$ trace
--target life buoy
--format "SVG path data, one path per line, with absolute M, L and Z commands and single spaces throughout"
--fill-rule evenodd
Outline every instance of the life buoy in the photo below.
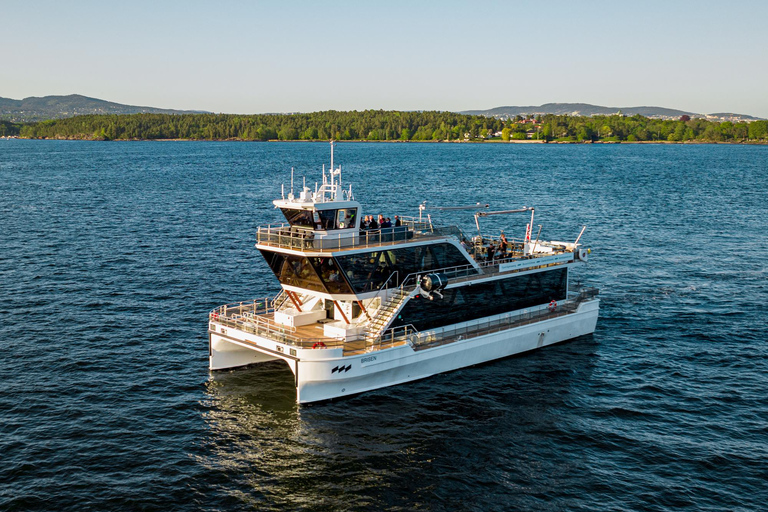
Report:
M 314 349 L 322 348 L 326 348 L 326 345 L 321 341 L 315 343 L 314 344 L 312 347 Z
M 548 308 L 550 312 L 552 312 L 556 311 L 557 307 L 557 302 L 554 300 L 552 300 L 549 304 Z
M 217 321 L 219 317 L 219 314 L 215 312 L 211 314 L 211 318 L 213 321 Z

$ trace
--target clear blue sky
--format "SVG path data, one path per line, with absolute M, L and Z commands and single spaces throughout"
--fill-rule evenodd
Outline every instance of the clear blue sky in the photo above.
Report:
M 76 93 L 128 104 L 237 113 L 367 109 L 436 110 L 482 109 L 505 105 L 537 105 L 547 102 L 583 102 L 616 107 L 654 105 L 703 113 L 734 112 L 768 117 L 768 2 L 764 0 L 722 1 L 491 1 L 475 2 L 427 1 L 335 2 L 331 1 L 217 2 L 127 1 L 123 2 L 3 0 L 0 10 L 0 96 L 13 98 Z

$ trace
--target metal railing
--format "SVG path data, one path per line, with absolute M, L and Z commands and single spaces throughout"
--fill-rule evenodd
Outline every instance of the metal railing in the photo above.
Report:
M 473 264 L 469 264 L 458 266 L 440 268 L 411 273 L 404 277 L 400 286 L 401 289 L 413 289 L 418 283 L 418 278 L 430 274 L 444 274 L 451 282 L 460 282 L 466 279 L 478 276 L 480 274 L 486 275 L 499 273 L 500 265 L 506 262 L 518 261 L 522 258 L 510 256 L 502 259 L 495 259 L 491 261 L 477 261 Z M 510 273 L 530 270 L 564 264 L 562 262 L 535 264 L 536 260 L 541 257 L 530 257 L 531 266 L 505 271 Z
M 386 330 L 381 334 L 373 338 L 368 338 L 365 340 L 366 344 L 366 352 L 372 352 L 392 347 L 396 345 L 407 341 L 411 335 L 418 333 L 414 326 L 410 324 L 396 327 Z
M 321 343 L 323 347 L 338 347 L 343 346 L 344 340 L 335 338 L 319 337 L 308 338 L 297 334 L 296 327 L 283 325 L 268 316 L 275 311 L 269 304 L 269 298 L 262 301 L 257 301 L 224 305 L 213 309 L 209 315 L 209 320 L 230 328 L 257 335 L 271 340 L 300 348 L 313 348 L 316 344 Z
M 286 224 L 262 226 L 257 229 L 257 243 L 261 245 L 305 251 L 327 252 L 351 249 L 365 248 L 404 243 L 417 239 L 453 236 L 463 239 L 463 235 L 458 226 L 434 227 L 429 223 L 425 222 L 405 220 L 401 226 L 368 230 L 362 229 L 356 233 L 336 233 L 332 232 L 319 236 L 310 228 L 297 227 Z
M 599 290 L 595 288 L 583 288 L 576 292 L 570 292 L 568 298 L 555 306 L 543 306 L 538 308 L 528 309 L 512 314 L 508 314 L 495 319 L 451 329 L 416 332 L 409 337 L 408 342 L 415 351 L 451 343 L 462 340 L 505 330 L 538 322 L 544 320 L 575 313 L 581 303 L 592 300 L 598 295 Z
M 351 249 L 364 248 L 403 243 L 426 236 L 406 226 L 393 227 L 370 230 L 360 230 L 359 232 L 331 233 L 319 237 L 310 229 L 299 228 L 284 224 L 279 226 L 273 226 L 259 227 L 257 231 L 257 243 L 261 245 L 306 251 L 328 252 Z

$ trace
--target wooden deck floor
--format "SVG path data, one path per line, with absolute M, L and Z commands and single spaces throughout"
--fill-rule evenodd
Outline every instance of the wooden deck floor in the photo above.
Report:
M 357 355 L 361 355 L 371 351 L 371 347 L 369 347 L 364 339 L 352 341 L 343 341 L 336 338 L 326 337 L 324 334 L 324 324 L 320 322 L 297 327 L 293 334 L 301 339 L 305 346 L 314 344 L 320 342 L 324 343 L 327 348 L 334 347 L 343 346 L 344 349 L 343 356 Z M 373 350 L 406 344 L 405 340 L 394 343 L 384 342 L 380 346 L 376 346 Z M 271 313 L 264 316 L 274 321 L 274 314 Z

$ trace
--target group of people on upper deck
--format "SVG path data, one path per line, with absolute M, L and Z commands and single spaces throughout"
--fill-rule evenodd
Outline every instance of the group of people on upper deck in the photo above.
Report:
M 361 230 L 368 230 L 386 228 L 402 226 L 399 216 L 395 215 L 395 219 L 394 224 L 391 219 L 380 214 L 378 216 L 378 220 L 372 215 L 365 216 L 361 224 Z
M 490 262 L 496 259 L 506 259 L 508 250 L 512 251 L 512 245 L 508 241 L 504 233 L 502 232 L 497 242 L 490 238 L 486 246 L 483 239 L 480 239 L 480 245 L 475 247 L 475 258 L 481 257 Z M 463 244 L 465 249 L 469 250 L 469 246 L 464 241 Z

